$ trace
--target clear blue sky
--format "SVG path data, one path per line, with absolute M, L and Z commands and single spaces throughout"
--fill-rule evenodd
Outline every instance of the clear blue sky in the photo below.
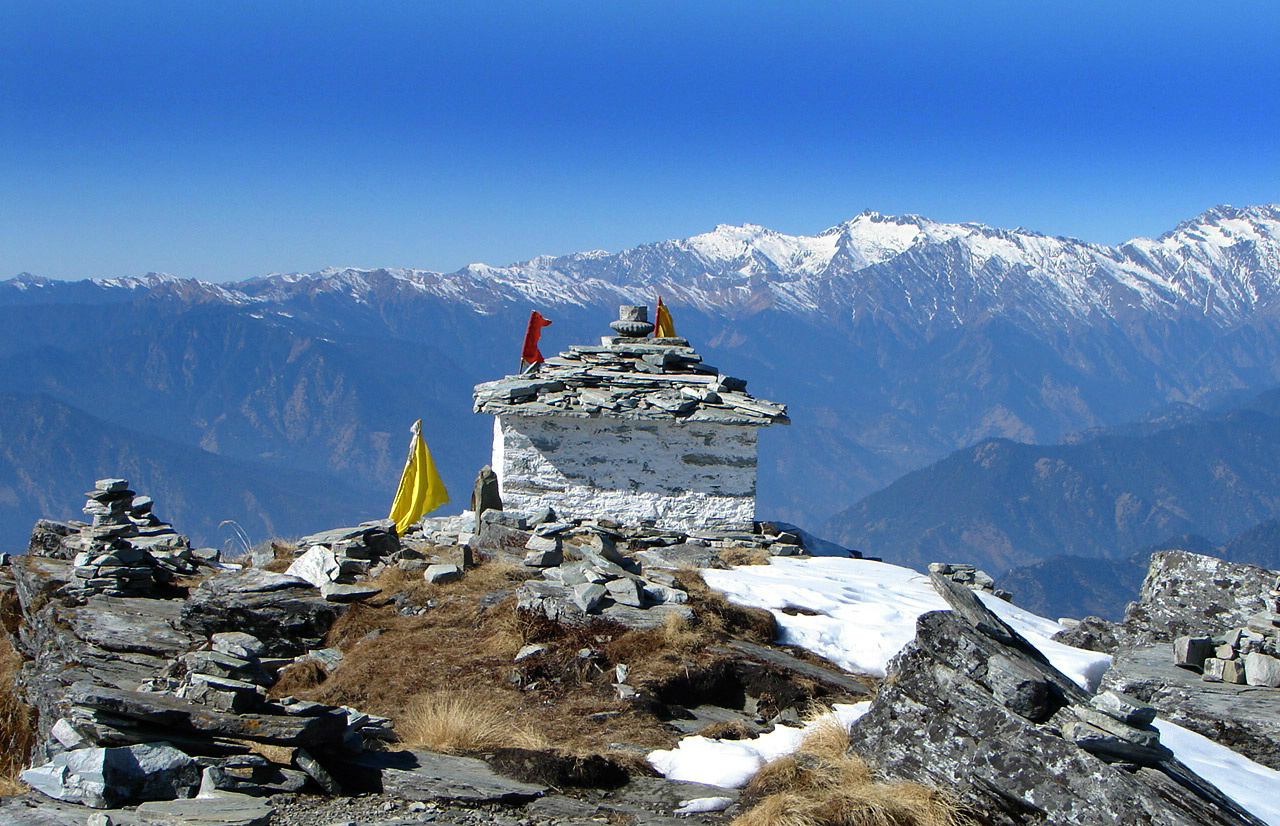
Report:
M 134 275 L 156 270 L 217 281 L 330 266 L 400 266 L 452 270 L 474 260 L 501 265 L 542 253 L 611 249 L 708 230 L 717 223 L 757 223 L 790 233 L 816 233 L 865 209 L 1028 228 L 1107 243 L 1161 232 L 1211 205 L 1280 202 L 1280 5 L 1271 0 L 1235 2 L 736 2 L 394 2 L 39 1 L 0 4 L 0 279 L 25 271 L 59 278 Z

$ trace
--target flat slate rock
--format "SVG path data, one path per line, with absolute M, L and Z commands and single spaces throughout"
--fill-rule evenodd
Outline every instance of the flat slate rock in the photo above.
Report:
M 634 803 L 652 803 L 669 805 L 673 809 L 685 800 L 703 797 L 729 797 L 736 800 L 739 796 L 739 790 L 699 783 L 669 780 L 659 777 L 635 776 L 625 787 L 611 794 L 613 799 Z
M 750 658 L 780 667 L 812 678 L 825 684 L 837 687 L 846 692 L 858 696 L 866 695 L 871 693 L 867 686 L 855 677 L 847 673 L 802 660 L 786 652 L 749 642 L 734 640 L 729 643 L 730 647 Z
M 708 704 L 687 708 L 691 718 L 674 718 L 666 723 L 685 735 L 697 735 L 713 724 L 737 722 L 758 733 L 762 733 L 765 727 L 756 723 L 756 715 L 737 710 Z
M 0 826 L 85 826 L 90 816 L 96 814 L 106 814 L 115 826 L 139 826 L 142 822 L 131 811 L 114 809 L 94 809 L 76 804 L 61 802 L 33 793 L 16 796 L 8 796 L 0 799 Z
M 513 780 L 499 775 L 483 761 L 471 758 L 453 756 L 424 751 L 401 751 L 397 752 L 366 752 L 347 761 L 345 765 L 381 772 L 381 792 L 411 801 L 452 801 L 475 804 L 488 803 L 522 803 L 542 797 L 549 791 L 547 787 Z
M 60 611 L 59 617 L 67 623 L 79 639 L 112 652 L 142 653 L 171 659 L 187 651 L 195 642 L 194 637 L 177 629 L 183 601 L 135 598 L 92 597 L 84 607 Z
M 306 580 L 299 577 L 252 568 L 248 568 L 237 571 L 226 571 L 207 579 L 198 587 L 216 596 L 223 596 L 236 593 L 242 594 L 272 592 L 292 588 L 313 588 L 312 584 Z
M 730 567 L 717 555 L 717 549 L 705 545 L 683 544 L 651 548 L 634 553 L 634 558 L 642 563 L 646 568 L 678 569 L 682 567 L 709 568 L 726 568 Z
M 143 823 L 170 826 L 268 826 L 274 808 L 262 799 L 240 794 L 220 792 L 213 796 L 201 798 L 143 803 L 137 807 L 136 814 Z
M 689 622 L 695 617 L 692 608 L 686 604 L 658 604 L 643 609 L 615 603 L 606 606 L 600 613 L 601 617 L 632 628 L 656 628 L 665 625 L 667 614 L 677 614 Z
M 165 694 L 105 688 L 85 683 L 76 683 L 67 694 L 71 703 L 170 731 L 177 735 L 240 739 L 264 743 L 297 746 L 331 746 L 342 742 L 346 727 L 345 714 L 335 713 L 307 717 L 264 714 L 240 714 L 218 711 Z
M 595 801 L 556 795 L 548 796 L 530 803 L 523 810 L 526 816 L 541 819 L 554 819 L 566 823 L 585 823 L 624 822 L 634 826 L 683 826 L 704 821 L 674 815 L 682 802 L 699 798 L 722 797 L 737 801 L 740 790 L 647 777 L 633 777 L 627 785 L 607 793 Z M 706 813 L 710 816 L 720 817 L 719 813 Z

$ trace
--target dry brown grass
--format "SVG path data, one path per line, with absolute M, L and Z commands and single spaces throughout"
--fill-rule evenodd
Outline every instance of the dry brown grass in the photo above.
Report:
M 415 698 L 410 708 L 397 723 L 397 733 L 405 745 L 426 748 L 433 751 L 454 754 L 506 747 L 538 749 L 549 746 L 547 739 L 524 727 L 516 714 L 511 710 L 489 705 L 483 697 L 463 690 L 428 693 Z
M 378 607 L 356 601 L 334 622 L 326 636 L 325 643 L 326 647 L 336 648 L 345 653 L 366 638 L 370 633 L 387 629 L 395 620 L 395 611 L 384 606 Z
M 917 783 L 877 783 L 864 760 L 849 750 L 849 733 L 834 719 L 826 718 L 807 734 L 796 753 L 775 760 L 761 768 L 744 789 L 744 802 L 752 807 L 734 820 L 731 826 L 959 826 L 969 822 L 952 799 L 941 791 Z
M 393 564 L 387 566 L 368 582 L 370 586 L 380 588 L 382 592 L 379 596 L 383 598 L 392 596 L 412 589 L 423 583 L 422 572 L 404 570 Z
M 722 593 L 711 588 L 706 583 L 699 569 L 692 567 L 682 567 L 676 572 L 679 582 L 689 594 L 692 605 L 706 628 L 711 631 L 738 637 L 759 643 L 771 643 L 776 639 L 778 632 L 777 622 L 772 613 L 763 609 L 735 605 Z
M 25 788 L 18 779 L 19 772 L 25 767 L 35 743 L 35 711 L 19 697 L 15 683 L 17 672 L 22 663 L 22 657 L 13 647 L 7 634 L 0 634 L 0 794 L 11 794 L 19 792 Z
M 663 619 L 663 624 L 660 628 L 661 639 L 663 646 L 676 651 L 689 651 L 704 647 L 710 640 L 710 635 L 703 630 L 694 628 L 683 615 L 669 611 Z
M 727 564 L 735 566 L 758 565 L 767 565 L 771 563 L 771 556 L 768 550 L 752 546 L 736 546 L 720 550 L 717 554 L 718 558 Z
M 697 732 L 698 736 L 708 739 L 723 740 L 744 740 L 755 739 L 759 736 L 758 732 L 741 720 L 731 720 L 714 723 Z
M 275 682 L 267 693 L 274 698 L 297 695 L 315 688 L 323 684 L 328 676 L 328 672 L 320 662 L 314 659 L 306 659 L 281 669 Z
M 406 589 L 405 604 L 434 605 L 418 616 L 402 615 L 396 604 L 376 602 L 352 606 L 327 636 L 327 644 L 344 650 L 344 662 L 320 686 L 294 694 L 308 700 L 347 705 L 392 718 L 402 739 L 423 725 L 411 718 L 422 715 L 423 698 L 447 696 L 463 687 L 470 705 L 498 714 L 510 730 L 510 721 L 524 721 L 525 730 L 537 740 L 574 754 L 600 753 L 605 743 L 624 742 L 655 748 L 671 747 L 675 739 L 653 716 L 618 700 L 607 676 L 576 655 L 584 647 L 603 649 L 628 630 L 610 623 L 594 623 L 588 628 L 566 629 L 552 623 L 537 623 L 516 613 L 514 595 L 496 602 L 494 597 L 532 575 L 520 566 L 489 562 L 472 569 L 458 582 L 434 586 L 418 580 Z M 513 662 L 514 654 L 522 644 L 537 636 L 551 644 L 549 656 Z M 547 676 L 518 678 L 537 659 L 549 666 Z
M 276 573 L 283 573 L 292 563 L 296 557 L 297 542 L 293 540 L 288 540 L 276 538 L 254 545 L 249 552 L 237 561 L 247 565 L 253 565 L 253 552 L 264 550 L 269 546 L 272 551 L 273 555 L 271 560 L 260 566 L 264 570 Z

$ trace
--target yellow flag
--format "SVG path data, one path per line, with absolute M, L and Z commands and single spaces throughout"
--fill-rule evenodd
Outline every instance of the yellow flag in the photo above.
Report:
M 654 337 L 675 337 L 676 335 L 672 319 L 668 309 L 659 297 L 657 302 L 655 330 L 654 331 Z
M 447 490 L 434 465 L 431 455 L 421 434 L 421 420 L 417 420 L 411 429 L 411 444 L 402 477 L 388 517 L 396 522 L 397 533 L 403 533 L 424 514 L 437 508 L 449 501 Z

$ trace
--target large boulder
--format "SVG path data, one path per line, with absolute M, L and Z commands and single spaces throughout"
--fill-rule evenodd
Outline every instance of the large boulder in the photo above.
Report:
M 1252 565 L 1237 563 L 1180 550 L 1164 550 L 1152 554 L 1147 575 L 1141 587 L 1139 599 L 1127 607 L 1120 641 L 1123 646 L 1169 641 L 1184 635 L 1217 635 L 1233 628 L 1245 626 L 1251 616 L 1268 609 L 1268 595 L 1279 573 Z
M 218 632 L 243 631 L 261 640 L 267 655 L 274 657 L 298 656 L 311 649 L 321 648 L 323 638 L 345 609 L 343 605 L 329 601 L 309 582 L 301 578 L 254 569 L 223 572 L 207 579 L 194 589 L 182 609 L 181 624 L 184 629 L 207 638 Z
M 1149 733 L 1116 720 L 1095 726 L 1100 721 L 1083 690 L 1055 668 L 1033 646 L 982 605 L 969 590 L 934 575 L 934 583 L 954 610 L 926 613 L 917 620 L 917 637 L 889 665 L 887 676 L 868 713 L 853 725 L 852 741 L 883 779 L 921 782 L 952 790 L 963 804 L 983 814 L 984 822 L 997 826 L 1032 823 L 1126 826 L 1137 823 L 1188 826 L 1260 823 L 1210 784 L 1156 747 L 1130 755 L 1122 762 L 1098 747 L 1127 742 L 1152 746 Z

